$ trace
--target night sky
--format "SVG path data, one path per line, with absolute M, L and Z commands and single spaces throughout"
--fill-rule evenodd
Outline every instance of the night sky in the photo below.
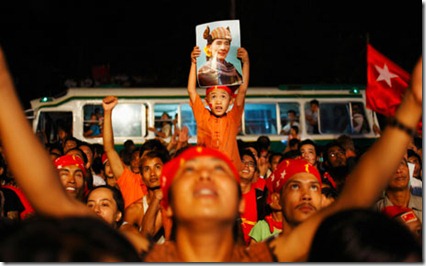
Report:
M 146 78 L 146 87 L 185 87 L 190 63 L 190 53 L 195 43 L 195 25 L 219 20 L 240 19 L 241 43 L 249 52 L 251 63 L 251 86 L 277 86 L 281 84 L 366 84 L 366 41 L 409 73 L 422 52 L 422 12 L 423 6 L 420 1 L 361 1 L 249 0 L 183 1 L 171 0 L 137 1 L 68 1 L 41 0 L 28 2 L 17 0 L 0 6 L 0 43 L 5 51 L 24 108 L 29 108 L 29 100 L 43 96 L 54 96 L 65 90 L 64 81 L 68 78 L 80 79 L 91 75 L 91 66 L 109 63 L 112 73 L 139 74 Z

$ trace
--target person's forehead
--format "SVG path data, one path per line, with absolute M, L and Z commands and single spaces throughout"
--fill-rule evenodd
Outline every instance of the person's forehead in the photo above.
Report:
M 233 179 L 235 179 L 232 172 L 231 168 L 226 161 L 225 161 L 220 158 L 215 157 L 207 155 L 202 155 L 204 156 L 199 156 L 188 159 L 181 163 L 181 165 L 177 171 L 174 179 L 179 179 L 178 177 L 182 176 L 184 167 L 189 166 L 199 168 L 199 169 L 204 168 L 212 167 L 213 166 L 219 164 L 223 165 L 229 169 L 229 176 Z
M 71 150 L 69 151 L 65 154 L 70 155 L 74 155 L 78 157 L 83 160 L 83 156 L 80 151 L 76 150 Z
M 217 38 L 213 40 L 213 43 L 218 42 L 225 42 L 230 43 L 230 40 L 223 38 Z
M 155 157 L 149 158 L 145 156 L 142 160 L 141 163 L 142 166 L 145 166 L 153 164 L 159 164 L 163 165 L 163 164 L 162 160 L 158 157 Z
M 95 189 L 91 192 L 89 198 L 93 198 L 96 194 L 97 197 L 100 197 L 97 195 L 102 195 L 102 198 L 99 200 L 111 200 L 113 198 L 112 195 L 112 191 L 110 189 L 103 187 Z
M 219 162 L 226 163 L 225 161 L 219 158 L 208 155 L 200 155 L 202 156 L 198 156 L 185 160 L 184 164 L 191 163 L 203 163 L 207 161 L 215 162 Z
M 337 151 L 343 151 L 343 149 L 341 147 L 337 146 L 331 146 L 328 150 L 328 152 Z
M 224 94 L 228 95 L 228 92 L 226 90 L 219 88 L 214 88 L 214 90 L 213 88 L 209 94 L 211 95 L 216 94 Z
M 253 161 L 254 163 L 254 158 L 253 160 L 252 156 L 248 155 L 243 155 L 244 160 L 247 161 Z
M 80 170 L 81 172 L 83 171 L 79 168 L 80 167 L 74 164 L 69 164 L 71 165 L 66 165 L 62 166 L 59 170 L 58 168 L 58 171 L 62 171 L 61 170 L 74 172 Z
M 300 149 L 303 150 L 311 150 L 315 151 L 315 147 L 311 144 L 306 144 L 302 145 Z
M 291 181 L 298 182 L 315 182 L 319 183 L 319 182 L 316 176 L 310 173 L 304 172 L 300 172 L 295 174 L 291 177 L 289 179 L 287 182 L 293 182 Z

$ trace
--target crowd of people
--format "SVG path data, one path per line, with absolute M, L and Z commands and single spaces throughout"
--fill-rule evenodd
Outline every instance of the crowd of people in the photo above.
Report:
M 273 262 L 419 262 L 423 261 L 422 246 L 422 190 L 413 189 L 411 178 L 422 181 L 422 147 L 415 129 L 422 116 L 422 62 L 421 57 L 413 70 L 412 81 L 394 118 L 374 144 L 361 155 L 350 136 L 344 135 L 322 147 L 310 139 L 295 139 L 288 149 L 281 151 L 272 150 L 268 136 L 261 136 L 254 142 L 236 141 L 249 83 L 250 63 L 248 51 L 240 46 L 237 56 L 242 62 L 242 83 L 237 86 L 214 85 L 206 88 L 207 109 L 196 90 L 197 75 L 196 64 L 201 52 L 196 45 L 190 55 L 191 62 L 188 80 L 188 97 L 198 126 L 197 145 L 190 145 L 186 128 L 174 130 L 168 144 L 160 139 L 160 134 L 139 146 L 128 140 L 122 152 L 115 149 L 112 114 L 119 101 L 114 95 L 103 98 L 103 145 L 94 145 L 66 135 L 55 145 L 46 147 L 37 139 L 25 118 L 8 69 L 5 55 L 0 49 L 0 139 L 1 143 L 0 174 L 2 181 L 0 188 L 0 261 L 11 262 Z M 218 49 L 229 49 L 230 40 L 218 33 L 210 36 L 208 46 L 219 40 L 223 43 Z M 315 132 L 317 102 L 312 102 L 311 130 Z M 283 130 L 289 132 L 297 123 L 293 118 Z

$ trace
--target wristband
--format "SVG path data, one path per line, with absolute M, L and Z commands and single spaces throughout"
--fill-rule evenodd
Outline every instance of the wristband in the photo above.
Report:
M 395 118 L 395 117 L 391 119 L 388 125 L 392 127 L 397 128 L 407 133 L 409 136 L 413 137 L 417 134 L 416 133 L 415 129 L 411 128 L 408 127 L 400 122 Z

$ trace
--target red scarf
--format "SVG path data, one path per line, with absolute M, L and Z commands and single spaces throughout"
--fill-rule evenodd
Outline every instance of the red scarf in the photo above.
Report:
M 271 214 L 267 216 L 265 216 L 265 221 L 269 224 L 270 232 L 273 233 L 275 228 L 281 230 L 282 230 L 283 226 L 282 227 L 282 222 L 275 221 L 272 216 L 272 214 Z

